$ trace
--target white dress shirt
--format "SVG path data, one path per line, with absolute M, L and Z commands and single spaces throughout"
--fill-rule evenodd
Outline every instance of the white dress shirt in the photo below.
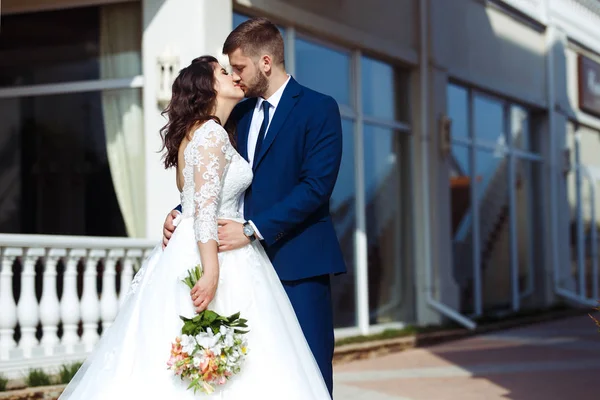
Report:
M 251 166 L 253 165 L 255 154 L 255 150 L 259 132 L 264 119 L 264 113 L 262 109 L 262 104 L 266 99 L 258 98 L 253 114 L 248 134 L 247 147 L 248 160 Z M 269 110 L 269 122 L 263 140 L 268 135 L 268 131 L 284 91 L 291 77 L 288 74 L 288 78 L 282 86 L 266 100 L 270 105 Z M 244 215 L 244 196 L 241 196 L 239 207 L 239 211 L 242 216 Z M 262 240 L 262 236 L 257 228 L 252 221 L 249 221 L 253 227 L 258 238 Z

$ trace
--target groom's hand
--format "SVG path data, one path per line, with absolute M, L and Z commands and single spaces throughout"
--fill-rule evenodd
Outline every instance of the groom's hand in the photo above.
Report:
M 172 210 L 167 216 L 164 223 L 163 230 L 163 249 L 165 249 L 175 229 L 175 227 L 173 223 L 174 218 L 176 218 L 179 214 L 179 212 L 175 210 Z
M 241 223 L 229 220 L 218 220 L 219 252 L 228 251 L 238 249 L 250 243 L 250 239 L 243 234 L 243 224 Z

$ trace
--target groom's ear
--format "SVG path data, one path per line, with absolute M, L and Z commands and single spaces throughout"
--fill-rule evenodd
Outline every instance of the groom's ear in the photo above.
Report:
M 260 61 L 261 69 L 266 73 L 270 73 L 273 67 L 273 60 L 271 56 L 267 54 L 265 54 L 261 57 Z

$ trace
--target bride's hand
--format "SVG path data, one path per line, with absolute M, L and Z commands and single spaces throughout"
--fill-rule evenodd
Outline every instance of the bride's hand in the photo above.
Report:
M 217 290 L 219 274 L 218 272 L 206 272 L 196 283 L 191 291 L 191 296 L 197 312 L 199 313 L 205 310 L 213 299 Z

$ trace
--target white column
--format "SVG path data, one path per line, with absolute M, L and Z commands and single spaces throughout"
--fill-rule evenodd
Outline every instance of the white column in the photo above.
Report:
M 16 257 L 22 254 L 22 249 L 6 248 L 2 253 L 0 268 L 0 351 L 0 360 L 8 360 L 10 357 L 10 351 L 16 347 L 16 343 L 13 336 L 15 327 L 17 323 L 17 319 L 16 304 L 14 300 L 12 288 L 12 278 L 13 280 L 12 266 Z
M 122 305 L 129 290 L 134 273 L 133 268 L 134 263 L 142 257 L 142 251 L 138 249 L 133 249 L 127 251 L 126 255 L 123 261 L 123 266 L 121 275 L 119 301 L 119 305 Z
M 43 334 L 41 342 L 45 355 L 53 355 L 58 344 L 59 340 L 57 333 L 60 320 L 60 306 L 57 293 L 57 265 L 61 257 L 66 256 L 66 250 L 62 249 L 50 249 L 45 263 L 42 295 L 40 303 L 40 318 L 42 325 Z
M 160 114 L 161 110 L 157 104 L 157 90 L 160 77 L 157 62 L 161 54 L 168 50 L 179 57 L 180 63 L 179 69 L 186 67 L 196 57 L 207 54 L 220 57 L 224 41 L 231 30 L 232 22 L 232 0 L 142 0 L 144 30 L 142 44 L 144 80 L 143 102 L 145 134 L 146 182 L 146 220 L 147 238 L 161 238 L 162 227 L 166 214 L 179 203 L 179 194 L 176 189 L 173 172 L 164 169 L 161 157 L 156 151 L 161 145 L 161 139 L 157 133 L 166 121 Z
M 108 329 L 116 317 L 118 309 L 118 301 L 116 289 L 116 264 L 119 258 L 124 256 L 124 250 L 110 250 L 108 256 L 105 260 L 104 265 L 104 270 L 102 290 L 100 305 L 100 311 L 102 322 L 103 333 Z
M 80 303 L 77 291 L 77 269 L 79 261 L 86 256 L 86 251 L 81 249 L 69 251 L 67 259 L 63 282 L 63 292 L 60 307 L 60 312 L 63 325 L 63 330 L 62 343 L 67 354 L 72 354 L 75 350 L 74 346 L 80 343 L 80 339 L 77 332 L 80 319 Z
M 45 256 L 45 250 L 40 248 L 28 249 L 24 260 L 21 278 L 21 292 L 17 307 L 17 314 L 21 332 L 21 338 L 19 342 L 19 347 L 23 352 L 23 356 L 27 358 L 32 357 L 32 350 L 38 345 L 38 341 L 36 337 L 36 331 L 39 320 L 39 307 L 36 296 L 35 289 L 35 266 L 38 260 Z
M 366 335 L 369 333 L 370 321 L 368 271 L 368 244 L 366 218 L 365 180 L 364 173 L 364 124 L 362 112 L 358 111 L 354 124 L 355 176 L 356 197 L 355 201 L 356 223 L 356 229 L 354 237 L 355 251 L 355 267 L 356 303 L 357 323 L 361 334 Z M 362 110 L 361 65 L 361 54 L 359 50 L 352 53 L 352 68 L 353 80 L 355 87 L 353 94 L 354 97 L 353 102 L 356 110 Z
M 81 313 L 83 325 L 83 330 L 82 341 L 85 346 L 85 351 L 92 351 L 99 338 L 97 330 L 100 317 L 99 308 L 99 301 L 96 283 L 97 279 L 97 265 L 99 260 L 105 256 L 106 252 L 101 250 L 91 250 L 88 255 L 85 264 L 83 293 L 81 301 Z

